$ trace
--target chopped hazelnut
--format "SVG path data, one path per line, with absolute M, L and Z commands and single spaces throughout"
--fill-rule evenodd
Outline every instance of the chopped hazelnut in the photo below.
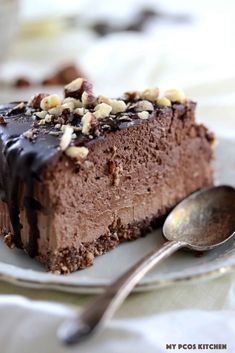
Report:
M 74 114 L 79 114 L 77 115 L 82 116 L 87 112 L 87 108 L 86 110 L 83 106 L 82 108 L 77 108 L 74 110 Z
M 62 105 L 66 103 L 73 103 L 74 107 L 75 108 L 73 109 L 78 108 L 82 107 L 82 102 L 78 99 L 77 99 L 70 97 L 66 97 L 68 98 L 64 98 L 62 102 Z
M 13 112 L 13 114 L 17 114 L 23 111 L 23 109 L 24 111 L 26 107 L 24 102 L 20 102 L 20 103 L 13 107 L 8 113 L 8 115 L 11 115 Z
M 141 98 L 152 102 L 155 102 L 156 100 L 159 96 L 160 91 L 159 88 L 155 87 L 156 88 L 149 88 L 145 90 L 141 93 Z
M 60 123 L 58 124 L 64 125 L 65 123 L 65 119 L 61 116 L 57 117 L 54 121 L 56 122 L 54 123 Z
M 89 82 L 90 81 L 84 80 L 82 86 L 83 91 L 84 91 L 92 93 L 93 89 L 93 85 Z
M 74 103 L 75 104 L 75 108 L 82 108 L 83 106 L 82 102 L 80 101 L 82 100 L 76 99 Z
M 183 103 L 181 104 L 185 103 L 186 98 L 185 94 L 182 90 L 176 89 L 167 89 L 169 90 L 165 91 L 165 97 L 169 99 L 172 102 Z
M 65 125 L 64 132 L 61 138 L 60 145 L 60 147 L 62 151 L 66 150 L 71 142 L 72 139 L 73 129 L 70 125 Z
M 168 98 L 164 97 L 160 98 L 158 98 L 156 102 L 158 105 L 162 106 L 169 107 L 171 106 L 171 102 Z
M 111 99 L 105 96 L 99 96 L 98 99 L 98 103 L 102 104 L 103 103 L 104 103 L 112 107 L 111 113 L 112 112 L 114 114 L 121 112 L 125 112 L 127 108 L 126 103 L 122 100 Z
M 32 114 L 32 110 L 30 108 L 26 108 L 25 113 L 26 116 L 31 116 Z
M 56 108 L 61 106 L 61 100 L 59 96 L 55 94 L 51 95 L 50 95 L 43 98 L 40 104 L 41 109 L 47 111 L 52 108 Z
M 62 106 L 54 108 L 52 108 L 48 110 L 48 113 L 56 117 L 60 116 L 62 113 Z
M 84 91 L 92 93 L 92 86 L 88 81 L 83 78 L 78 78 L 74 80 L 67 85 L 65 87 L 64 91 L 65 97 L 72 97 L 78 99 L 80 99 Z
M 91 93 L 84 91 L 81 98 L 82 99 L 82 103 L 84 107 L 94 106 L 96 102 L 97 98 Z
M 138 102 L 134 105 L 134 109 L 136 112 L 147 111 L 153 111 L 154 109 L 153 104 L 147 100 L 143 100 Z
M 137 114 L 139 118 L 144 120 L 148 119 L 150 114 L 149 113 L 148 111 L 143 111 L 141 112 L 140 112 Z
M 47 111 L 39 111 L 41 112 L 36 112 L 35 115 L 40 119 L 44 119 L 47 114 Z
M 79 90 L 81 87 L 84 81 L 84 79 L 82 78 L 78 78 L 72 81 L 68 84 L 65 86 L 65 90 L 72 91 L 72 92 L 75 91 Z
M 110 103 L 111 99 L 108 97 L 104 96 L 100 95 L 102 96 L 98 96 L 97 100 L 98 104 L 102 103 L 106 103 L 106 104 L 110 105 Z
M 45 122 L 47 123 L 51 123 L 52 121 L 52 115 L 48 114 L 45 116 Z
M 40 125 L 45 125 L 46 123 L 44 118 L 42 119 L 38 122 L 38 126 L 39 125 L 42 126 Z
M 74 107 L 75 105 L 76 99 L 71 97 L 66 97 L 68 98 L 64 98 L 62 101 L 62 104 L 67 103 L 72 103 L 70 102 L 74 103 Z
M 110 100 L 110 101 L 109 105 L 110 104 L 112 108 L 112 111 L 110 111 L 114 114 L 122 112 L 125 112 L 127 108 L 127 106 L 125 102 L 121 100 Z
M 109 104 L 103 103 L 99 103 L 101 104 L 96 105 L 94 114 L 97 119 L 101 119 L 105 118 L 109 116 L 112 110 L 112 108 Z
M 70 146 L 72 147 L 68 147 L 65 152 L 67 156 L 73 159 L 75 159 L 79 161 L 86 158 L 89 152 L 88 148 L 84 147 Z
M 71 112 L 74 110 L 75 106 L 73 102 L 66 102 L 68 103 L 63 103 L 61 106 L 62 110 L 67 109 Z
M 23 136 L 29 140 L 33 140 L 34 135 L 32 130 L 31 129 L 26 131 L 23 133 Z
M 40 94 L 33 95 L 30 99 L 28 103 L 28 107 L 29 106 L 36 109 L 40 108 L 41 101 L 46 97 L 50 95 L 49 94 L 43 93 L 38 93 Z
M 87 112 L 82 118 L 81 123 L 82 121 L 82 133 L 86 135 L 89 135 L 90 133 L 90 129 L 91 131 L 92 126 L 96 121 L 94 114 L 93 114 L 89 112 Z

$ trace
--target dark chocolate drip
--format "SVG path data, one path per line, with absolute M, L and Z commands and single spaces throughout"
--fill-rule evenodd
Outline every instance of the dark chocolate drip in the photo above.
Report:
M 13 230 L 13 240 L 16 246 L 22 249 L 21 232 L 22 226 L 20 222 L 19 215 L 20 212 L 19 207 L 19 203 L 18 201 L 19 197 L 18 192 L 19 194 L 19 178 L 16 176 L 12 175 L 11 178 L 12 187 L 8 191 L 9 194 L 7 200 L 8 208 L 11 222 Z
M 36 256 L 38 247 L 37 242 L 40 235 L 37 223 L 37 213 L 40 207 L 34 197 L 34 184 L 35 180 L 40 180 L 43 168 L 46 163 L 55 156 L 60 153 L 58 148 L 59 142 L 58 138 L 41 132 L 37 137 L 37 143 L 32 142 L 23 136 L 23 133 L 31 128 L 33 122 L 32 117 L 24 115 L 24 112 L 14 111 L 11 110 L 16 104 L 11 104 L 0 108 L 0 114 L 4 115 L 7 125 L 0 125 L 0 196 L 2 201 L 7 203 L 11 223 L 13 230 L 13 239 L 16 246 L 22 248 L 21 232 L 22 226 L 20 222 L 20 212 L 21 200 L 23 200 L 30 231 L 27 251 L 31 257 Z
M 35 198 L 35 181 L 39 182 L 42 180 L 43 170 L 48 163 L 56 160 L 62 153 L 59 147 L 61 136 L 55 128 L 53 124 L 48 124 L 41 126 L 37 126 L 37 131 L 35 139 L 31 140 L 25 137 L 24 133 L 35 127 L 35 121 L 33 118 L 33 112 L 29 113 L 20 105 L 14 108 L 17 103 L 12 103 L 5 106 L 0 106 L 0 114 L 3 118 L 4 124 L 0 124 L 0 199 L 7 204 L 14 235 L 14 241 L 17 247 L 22 247 L 21 234 L 20 211 L 20 207 L 25 208 L 30 231 L 28 245 L 26 248 L 30 256 L 35 257 L 38 251 L 38 241 L 40 234 L 38 227 L 37 215 L 41 208 L 41 206 Z M 81 145 L 89 147 L 97 138 L 104 138 L 110 132 L 126 128 L 130 128 L 145 123 L 145 120 L 139 119 L 136 113 L 131 110 L 122 114 L 111 115 L 107 118 L 99 120 L 92 139 L 77 131 L 77 137 L 74 141 L 74 145 Z M 155 106 L 150 118 L 159 117 L 167 115 L 171 109 L 176 110 L 194 109 L 196 103 L 190 102 L 186 105 L 174 104 L 172 108 Z M 80 123 L 74 119 L 76 126 Z
M 38 240 L 40 236 L 39 227 L 38 229 L 37 211 L 40 210 L 40 204 L 33 198 L 34 192 L 34 182 L 32 177 L 29 177 L 27 184 L 26 196 L 24 198 L 24 204 L 29 225 L 30 229 L 29 230 L 29 240 L 28 245 L 26 249 L 28 253 L 31 257 L 35 257 L 38 253 Z

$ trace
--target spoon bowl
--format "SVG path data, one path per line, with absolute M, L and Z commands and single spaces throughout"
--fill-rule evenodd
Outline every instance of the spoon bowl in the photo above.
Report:
M 234 235 L 235 229 L 235 188 L 228 186 L 220 186 L 216 187 L 213 187 L 196 192 L 178 204 L 168 216 L 165 221 L 163 228 L 163 234 L 167 240 L 176 241 L 183 241 L 186 247 L 198 251 L 203 251 L 210 250 L 222 244 Z

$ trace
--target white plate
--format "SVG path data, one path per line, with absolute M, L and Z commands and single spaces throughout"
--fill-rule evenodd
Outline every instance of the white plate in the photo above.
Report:
M 81 293 L 90 292 L 99 292 L 151 249 L 156 246 L 160 246 L 164 241 L 160 229 L 136 241 L 123 244 L 116 249 L 103 256 L 96 258 L 95 263 L 93 267 L 64 276 L 54 275 L 45 271 L 44 267 L 26 255 L 23 251 L 16 249 L 11 250 L 6 247 L 1 238 L 0 245 L 0 279 L 1 279 L 21 285 L 32 287 L 41 287 Z M 135 289 L 141 291 L 153 289 L 162 286 L 173 284 L 180 281 L 202 279 L 206 279 L 210 277 L 218 276 L 235 268 L 235 241 L 231 241 L 217 249 L 206 253 L 202 256 L 198 257 L 189 252 L 180 251 L 166 261 L 155 268 L 147 275 Z M 216 173 L 216 184 L 229 184 L 235 186 L 235 140 L 220 140 L 216 149 L 215 169 Z

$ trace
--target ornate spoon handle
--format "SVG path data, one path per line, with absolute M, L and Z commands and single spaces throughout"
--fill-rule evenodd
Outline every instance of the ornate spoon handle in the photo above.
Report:
M 156 249 L 152 251 L 139 261 L 107 288 L 105 292 L 92 301 L 80 316 L 74 318 L 64 322 L 59 328 L 58 335 L 61 341 L 66 344 L 73 344 L 85 339 L 90 336 L 90 334 L 99 329 L 111 318 L 135 286 L 144 276 L 148 272 L 157 264 L 168 257 L 177 250 L 187 245 L 185 242 L 177 241 L 167 241 L 160 249 Z

